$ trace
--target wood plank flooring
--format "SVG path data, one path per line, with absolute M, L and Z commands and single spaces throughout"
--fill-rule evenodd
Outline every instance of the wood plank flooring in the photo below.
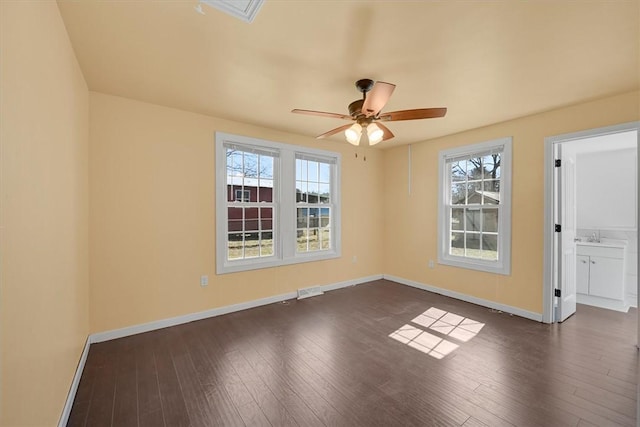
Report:
M 299 301 L 293 300 L 125 338 L 92 345 L 69 420 L 68 426 L 466 426 L 637 426 L 639 356 L 635 346 L 637 309 L 627 314 L 579 305 L 577 314 L 560 325 L 545 325 L 388 281 L 382 280 Z

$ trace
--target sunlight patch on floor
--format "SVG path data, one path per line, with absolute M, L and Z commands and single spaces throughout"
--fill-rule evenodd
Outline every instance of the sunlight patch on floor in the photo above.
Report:
M 449 337 L 461 342 L 467 342 L 476 336 L 481 330 L 485 324 L 462 316 L 433 307 L 432 307 L 410 321 L 415 325 L 406 324 L 388 336 L 393 339 L 440 360 L 460 346 L 443 338 Z M 427 333 L 426 328 L 438 334 Z

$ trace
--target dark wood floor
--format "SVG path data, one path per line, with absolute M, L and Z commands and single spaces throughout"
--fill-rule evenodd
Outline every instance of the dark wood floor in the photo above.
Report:
M 245 425 L 356 426 L 418 425 L 423 426 L 636 426 L 639 356 L 635 346 L 637 309 L 625 314 L 584 306 L 561 326 L 542 324 L 383 280 L 299 301 L 293 300 L 116 340 L 92 345 L 69 421 L 69 426 L 241 426 Z

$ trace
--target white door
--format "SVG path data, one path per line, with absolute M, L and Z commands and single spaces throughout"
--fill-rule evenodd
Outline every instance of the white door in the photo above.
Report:
M 576 250 L 575 246 L 576 226 L 575 156 L 566 153 L 561 144 L 555 144 L 556 150 L 556 159 L 561 159 L 561 166 L 556 168 L 556 224 L 561 224 L 561 232 L 556 233 L 556 262 L 558 263 L 556 289 L 560 290 L 560 295 L 557 299 L 557 321 L 562 322 L 576 312 Z

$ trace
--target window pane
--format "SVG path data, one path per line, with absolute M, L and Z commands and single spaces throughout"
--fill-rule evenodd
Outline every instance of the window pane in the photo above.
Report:
M 308 220 L 309 212 L 308 214 L 309 209 L 307 208 L 298 208 L 297 211 L 297 228 L 307 228 L 308 226 Z
M 243 208 L 228 208 L 228 232 L 235 232 L 243 230 Z
M 476 180 L 481 179 L 483 175 L 482 172 L 481 162 L 481 158 L 472 158 L 467 161 L 467 176 L 469 180 Z
M 465 236 L 466 251 L 465 254 L 467 257 L 480 258 L 480 233 L 466 233 Z
M 451 178 L 452 182 L 458 182 L 466 180 L 466 160 L 455 162 L 450 164 L 451 170 Z
M 462 208 L 452 208 L 451 211 L 451 229 L 454 230 L 464 230 L 464 209 Z
M 482 247 L 483 249 L 481 253 L 481 258 L 485 259 L 494 260 L 498 260 L 498 236 L 496 235 L 482 234 Z
M 483 232 L 498 232 L 498 209 L 483 209 Z
M 308 161 L 308 174 L 307 178 L 309 181 L 313 181 L 318 182 L 319 176 L 319 166 L 318 162 L 312 161 Z
M 309 226 L 310 228 L 314 228 L 319 226 L 319 209 L 317 208 L 310 208 L 309 211 Z
M 329 164 L 325 163 L 320 163 L 320 167 L 319 182 L 324 183 L 330 183 L 331 171 L 331 167 Z
M 305 160 L 300 160 L 298 159 L 299 162 L 298 167 L 296 173 L 297 179 L 304 181 L 308 180 L 307 167 L 307 163 L 309 163 Z
M 450 254 L 458 256 L 464 256 L 464 232 L 451 232 L 451 239 Z
M 273 180 L 269 179 L 260 179 L 260 186 L 258 189 L 258 196 L 256 201 L 256 198 L 252 198 L 252 201 L 267 202 L 273 202 Z
M 307 229 L 302 229 L 304 230 L 298 230 L 297 233 L 297 251 L 300 252 L 305 252 L 308 250 L 307 241 Z
M 320 227 L 329 227 L 330 225 L 330 209 L 328 208 L 321 208 L 320 211 L 321 216 L 320 219 Z
M 483 192 L 484 196 L 483 200 L 483 204 L 500 204 L 500 180 L 485 180 L 483 184 L 484 190 Z
M 226 153 L 227 155 L 227 176 L 242 176 L 242 152 L 232 149 L 227 149 Z
M 501 154 L 497 154 L 484 156 L 482 159 L 485 179 L 500 179 L 500 166 Z
M 308 203 L 318 203 L 319 186 L 317 182 L 309 182 L 308 185 Z
M 299 202 L 306 202 L 307 200 L 307 185 L 306 181 L 297 181 L 296 184 L 296 201 Z
M 311 228 L 313 229 L 308 230 L 308 235 L 307 233 L 308 239 L 309 251 L 319 250 L 320 248 L 319 240 L 320 238 L 320 234 L 319 229 L 315 228 Z
M 320 230 L 321 235 L 320 236 L 321 238 L 320 242 L 321 248 L 322 250 L 326 250 L 331 249 L 331 245 L 330 238 L 331 235 L 330 230 L 325 228 Z
M 268 256 L 273 255 L 273 236 L 271 232 L 264 232 L 260 234 L 260 256 Z
M 482 204 L 482 181 L 472 181 L 467 183 L 467 204 Z
M 245 239 L 244 247 L 245 255 L 244 253 L 245 258 L 256 257 L 260 256 L 259 237 L 259 233 L 255 232 L 250 233 L 245 233 L 244 239 Z
M 258 231 L 258 208 L 245 208 L 244 229 L 246 231 Z
M 273 179 L 273 169 L 274 159 L 270 156 L 260 155 L 259 162 L 260 160 L 260 169 L 259 174 L 261 179 Z
M 481 231 L 481 213 L 480 209 L 466 209 L 466 220 L 465 227 L 466 231 Z
M 266 230 L 272 230 L 273 228 L 273 209 L 271 208 L 260 208 L 260 212 L 261 230 L 265 231 Z
M 228 233 L 228 260 L 243 258 L 243 233 Z
M 451 204 L 457 205 L 460 204 L 466 204 L 466 184 L 453 184 L 452 187 L 451 200 Z
M 330 203 L 330 185 L 328 184 L 320 184 L 319 187 L 319 203 Z

